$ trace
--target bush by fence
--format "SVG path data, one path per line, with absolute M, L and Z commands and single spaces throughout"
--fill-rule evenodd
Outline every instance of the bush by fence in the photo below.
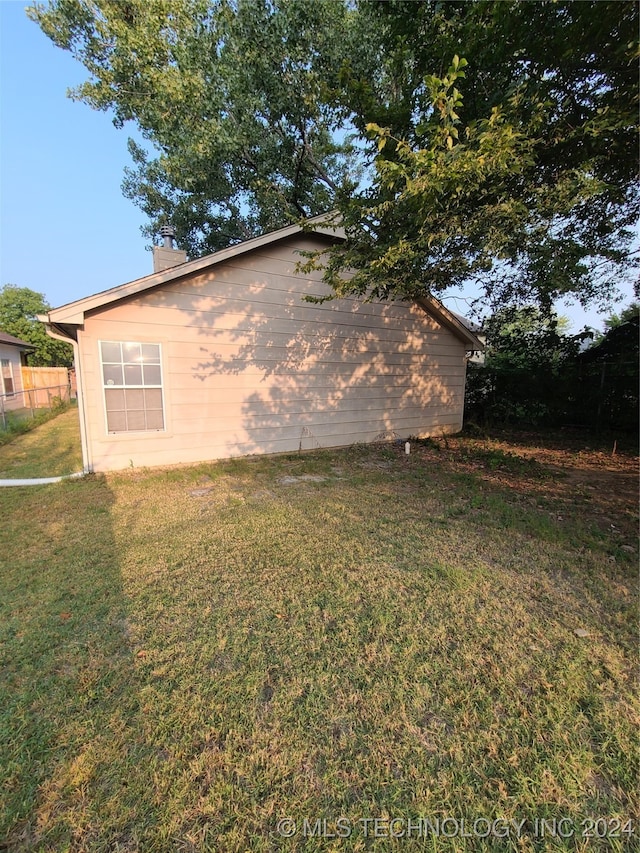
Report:
M 482 425 L 499 424 L 542 426 L 578 425 L 597 430 L 614 429 L 637 432 L 639 425 L 638 363 L 634 361 L 584 363 L 578 360 L 567 360 L 552 368 L 508 368 L 503 365 L 498 366 L 469 364 L 465 407 L 466 419 Z
M 501 316 L 489 332 L 485 363 L 469 363 L 465 405 L 467 421 L 481 425 L 504 424 L 530 426 L 578 425 L 597 430 L 639 431 L 639 318 L 635 316 L 609 330 L 598 343 L 580 351 L 581 341 L 585 335 L 569 336 L 559 333 L 555 323 L 546 324 L 537 317 L 522 311 L 507 316 L 508 324 Z M 528 329 L 523 319 L 531 324 Z

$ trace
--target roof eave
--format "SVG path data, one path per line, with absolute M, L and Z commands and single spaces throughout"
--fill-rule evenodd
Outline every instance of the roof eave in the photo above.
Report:
M 481 340 L 438 300 L 429 293 L 416 301 L 425 311 L 433 316 L 467 345 L 467 351 L 483 351 L 485 347 Z
M 37 348 L 33 345 L 32 345 L 27 342 L 17 339 L 12 341 L 10 340 L 0 340 L 0 345 L 11 346 L 21 351 L 34 350 Z

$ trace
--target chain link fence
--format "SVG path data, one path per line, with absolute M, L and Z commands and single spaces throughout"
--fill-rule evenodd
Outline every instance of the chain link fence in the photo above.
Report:
M 52 412 L 71 401 L 71 384 L 67 383 L 48 387 L 27 389 L 7 394 L 0 394 L 0 430 L 7 431 L 24 420 L 33 419 L 41 412 L 48 410 Z

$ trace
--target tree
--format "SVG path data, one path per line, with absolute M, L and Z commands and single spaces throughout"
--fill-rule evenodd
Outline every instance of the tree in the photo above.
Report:
M 612 311 L 604 320 L 604 329 L 595 333 L 592 345 L 594 347 L 598 346 L 607 336 L 612 330 L 617 329 L 621 326 L 629 323 L 637 325 L 640 317 L 640 303 L 634 300 L 626 307 L 618 313 Z M 625 334 L 629 334 L 628 330 Z
M 579 354 L 581 396 L 583 401 L 583 407 L 596 415 L 596 427 L 611 426 L 628 430 L 638 435 L 640 362 L 640 304 L 633 302 L 618 314 L 613 313 L 605 321 L 605 332 L 598 335 L 591 346 Z
M 548 312 L 557 296 L 573 293 L 583 304 L 607 295 L 630 266 L 630 228 L 638 219 L 640 204 L 637 182 L 637 5 L 633 2 L 535 2 L 476 0 L 472 2 L 303 0 L 55 0 L 27 11 L 49 37 L 84 63 L 92 77 L 72 94 L 97 109 L 113 109 L 117 125 L 133 119 L 160 155 L 154 160 L 140 145 L 129 142 L 135 166 L 126 174 L 125 191 L 151 216 L 150 234 L 168 217 L 177 228 L 179 244 L 195 256 L 302 217 L 340 208 L 348 240 L 333 250 L 325 279 L 339 292 L 407 299 L 476 280 L 492 304 L 537 302 Z M 369 167 L 369 183 L 358 186 L 362 167 Z M 357 271 L 345 285 L 345 269 Z
M 0 291 L 0 329 L 31 344 L 36 347 L 35 352 L 27 354 L 28 364 L 34 366 L 60 366 L 71 367 L 73 363 L 73 350 L 71 346 L 48 336 L 42 323 L 37 320 L 37 315 L 46 313 L 51 307 L 46 301 L 44 294 L 12 284 L 6 284 Z
M 590 330 L 585 330 L 577 335 L 567 335 L 568 319 L 553 314 L 549 316 L 534 305 L 521 308 L 503 308 L 484 321 L 483 328 L 486 348 L 483 364 L 470 363 L 466 394 L 466 410 L 468 418 L 482 421 L 534 425 L 564 422 L 573 410 L 576 387 L 576 360 L 581 346 L 592 334 Z
M 310 2 L 306 0 L 240 0 L 236 3 L 223 0 L 59 0 L 47 5 L 39 4 L 26 10 L 56 44 L 72 52 L 87 68 L 92 78 L 70 94 L 99 110 L 113 109 L 117 127 L 133 120 L 159 154 L 154 160 L 140 144 L 128 141 L 135 167 L 127 170 L 124 190 L 152 219 L 147 234 L 157 234 L 158 225 L 169 219 L 176 229 L 179 245 L 195 257 L 331 208 L 337 186 L 351 186 L 356 164 L 351 162 L 352 145 L 337 138 L 343 111 L 322 97 L 340 67 L 342 45 L 338 37 L 348 13 L 342 2 Z
M 640 314 L 640 303 L 636 301 L 633 301 L 618 314 L 612 313 L 605 319 L 604 323 L 606 331 L 610 331 L 626 323 L 633 322 L 637 325 Z
M 637 100 L 638 6 L 634 3 L 511 2 L 423 3 L 361 3 L 360 12 L 380 27 L 378 73 L 367 85 L 360 69 L 353 70 L 347 83 L 357 100 L 359 130 L 370 134 L 377 147 L 373 185 L 360 195 L 338 198 L 349 239 L 335 250 L 325 278 L 338 292 L 407 298 L 475 280 L 492 305 L 538 303 L 548 314 L 555 299 L 569 293 L 584 303 L 609 297 L 617 282 L 635 262 L 630 249 L 640 208 L 637 178 Z M 357 270 L 345 283 L 345 270 Z

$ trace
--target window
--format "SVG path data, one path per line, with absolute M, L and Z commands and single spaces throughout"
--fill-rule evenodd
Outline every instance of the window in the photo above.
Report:
M 163 395 L 160 344 L 102 341 L 100 347 L 108 433 L 164 430 Z
M 2 380 L 2 393 L 11 396 L 14 394 L 14 385 L 12 365 L 11 361 L 8 359 L 1 359 L 0 364 Z

